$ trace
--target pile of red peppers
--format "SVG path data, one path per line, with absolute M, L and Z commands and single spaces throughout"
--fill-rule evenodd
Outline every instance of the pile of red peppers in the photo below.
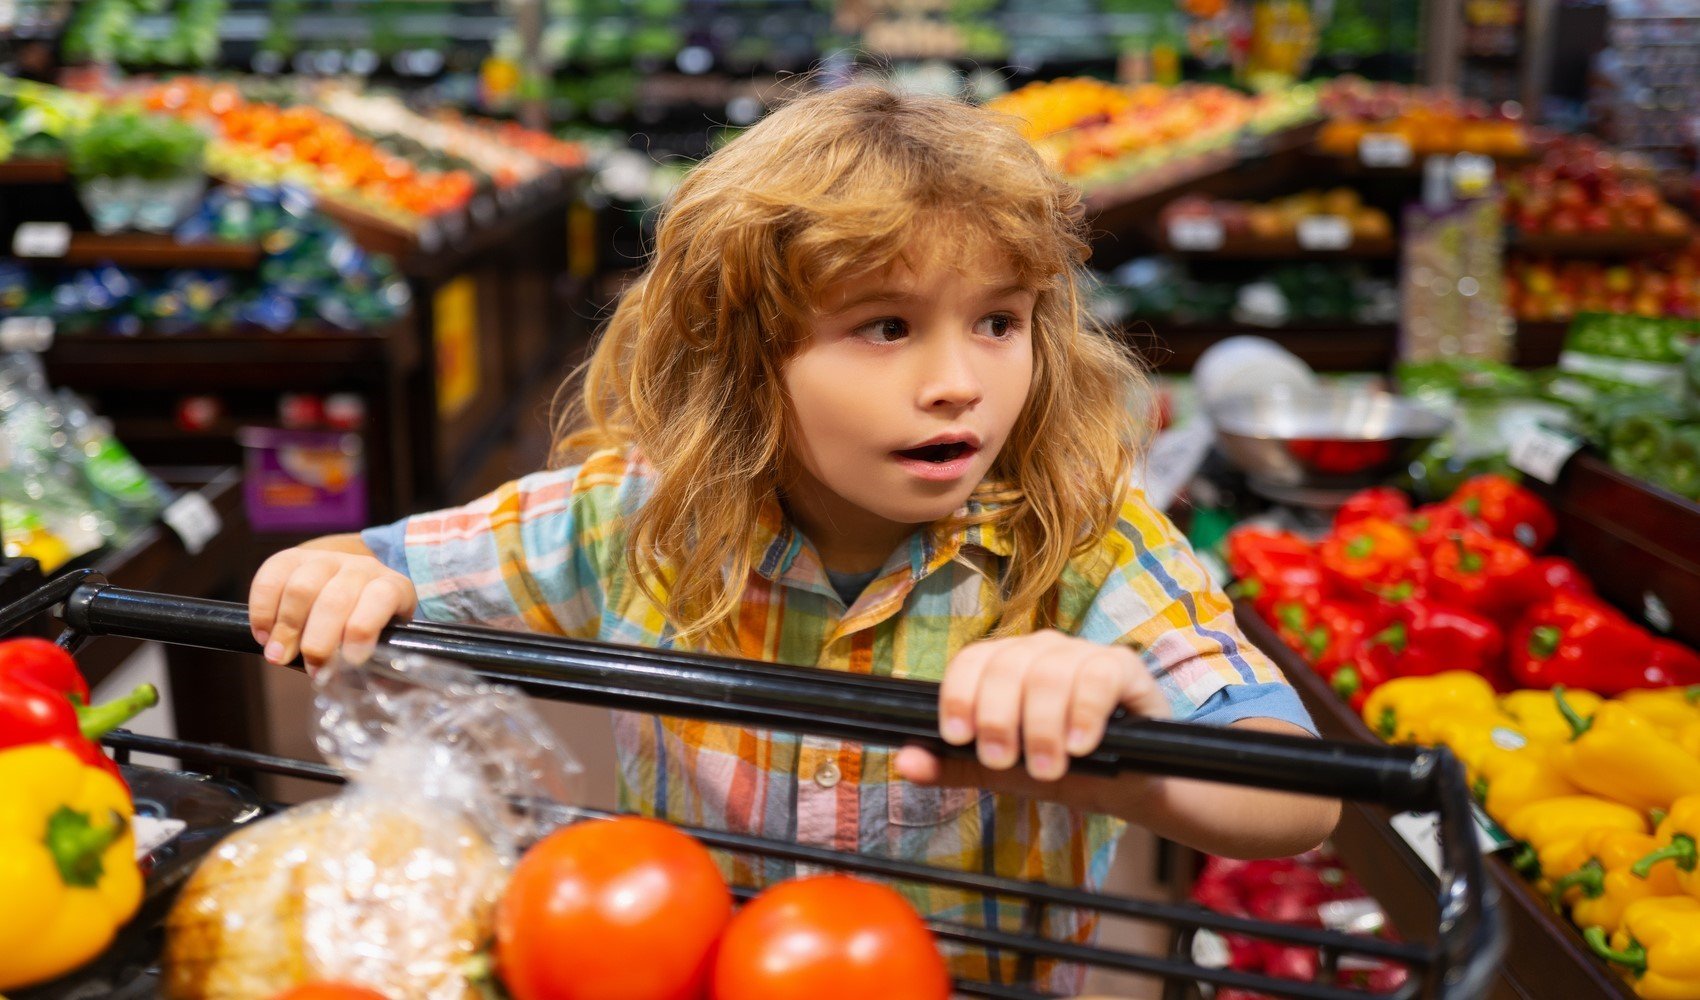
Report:
M 87 766 L 96 767 L 123 781 L 116 763 L 99 748 L 99 738 L 159 701 L 153 685 L 141 685 L 124 697 L 98 706 L 89 705 L 90 691 L 73 658 L 56 644 L 42 639 L 22 638 L 0 641 L 0 751 L 21 746 L 44 744 L 66 750 Z
M 1634 689 L 1700 684 L 1700 655 L 1678 643 L 1658 638 L 1597 597 L 1583 572 L 1568 559 L 1542 554 L 1556 533 L 1556 518 L 1540 498 L 1505 476 L 1485 475 L 1470 479 L 1445 501 L 1413 508 L 1403 491 L 1377 487 L 1353 495 L 1337 513 L 1330 534 L 1317 544 L 1290 532 L 1245 527 L 1229 535 L 1225 551 L 1237 590 L 1357 710 L 1377 686 L 1395 677 L 1465 670 L 1482 674 L 1500 690 L 1564 686 L 1610 696 Z
M 1190 894 L 1193 901 L 1219 913 L 1296 926 L 1323 928 L 1323 905 L 1342 901 L 1357 904 L 1346 910 L 1379 917 L 1379 910 L 1362 887 L 1332 856 L 1320 850 L 1293 857 L 1247 861 L 1208 856 Z M 1283 944 L 1232 934 L 1221 935 L 1227 968 L 1302 982 L 1318 982 L 1323 970 L 1317 948 Z M 1379 993 L 1393 992 L 1404 985 L 1409 971 L 1401 965 L 1368 960 L 1343 961 L 1331 984 Z M 1264 995 L 1236 989 L 1218 989 L 1216 1000 L 1254 1000 Z M 1205 961 L 1203 950 L 1194 948 L 1195 957 Z

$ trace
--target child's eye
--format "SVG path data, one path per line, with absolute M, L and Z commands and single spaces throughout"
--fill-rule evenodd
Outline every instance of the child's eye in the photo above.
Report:
M 903 320 L 888 317 L 879 319 L 865 324 L 854 331 L 855 335 L 878 343 L 889 343 L 900 339 L 907 335 L 908 330 L 907 325 Z
M 987 317 L 980 322 L 981 330 L 996 339 L 1006 339 L 1012 336 L 1020 330 L 1020 321 L 1013 315 L 1000 313 Z

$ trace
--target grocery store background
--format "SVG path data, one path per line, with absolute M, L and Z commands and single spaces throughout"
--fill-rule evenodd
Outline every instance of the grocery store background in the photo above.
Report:
M 1012 113 L 1058 171 L 1084 189 L 1096 236 L 1093 310 L 1161 375 L 1159 406 L 1130 400 L 1130 419 L 1160 419 L 1165 431 L 1150 482 L 1206 547 L 1214 526 L 1204 391 L 1230 395 L 1290 364 L 1352 386 L 1396 386 L 1464 419 L 1407 472 L 1430 495 L 1542 445 L 1534 422 L 1601 399 L 1598 383 L 1677 363 L 1700 327 L 1700 246 L 1694 238 L 1700 106 L 1700 3 L 1677 0 L 496 0 L 0 0 L 0 350 L 0 539 L 52 571 L 92 565 L 123 586 L 235 600 L 264 555 L 303 539 L 467 500 L 544 463 L 555 395 L 646 253 L 658 208 L 692 163 L 795 93 L 867 77 L 987 103 Z M 302 675 L 210 653 L 113 642 L 92 647 L 85 668 L 109 691 L 153 678 L 168 699 L 138 729 L 309 755 L 310 692 Z M 1602 461 L 1688 500 L 1700 495 L 1700 451 L 1670 459 L 1605 427 L 1583 428 Z M 1136 830 L 1124 844 L 1115 885 L 1142 895 L 1184 894 L 1192 878 L 1183 855 Z M 588 766 L 590 803 L 613 805 L 607 714 L 552 705 L 551 716 Z M 1240 365 L 1218 350 L 1214 379 L 1192 368 L 1212 345 L 1248 334 L 1280 345 L 1274 368 Z M 301 789 L 275 780 L 267 790 L 285 800 Z

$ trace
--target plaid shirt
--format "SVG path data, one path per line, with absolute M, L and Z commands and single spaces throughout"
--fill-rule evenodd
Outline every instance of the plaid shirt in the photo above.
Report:
M 975 789 L 921 787 L 893 775 L 894 750 L 791 734 L 616 711 L 621 808 L 663 818 L 862 854 L 920 861 L 949 868 L 1093 889 L 1102 884 L 1124 825 L 1119 819 Z M 625 568 L 623 516 L 642 504 L 654 471 L 640 459 L 610 451 L 594 454 L 581 466 L 527 476 L 463 507 L 414 517 L 366 534 L 376 553 L 408 574 L 419 592 L 421 617 L 660 648 L 673 646 L 672 629 Z M 910 536 L 848 610 L 833 589 L 812 545 L 786 520 L 776 499 L 762 511 L 737 624 L 741 656 L 767 661 L 937 682 L 951 657 L 994 627 L 993 596 L 1010 541 L 990 525 L 971 527 L 946 538 L 927 530 Z M 1256 715 L 1305 718 L 1276 668 L 1241 636 L 1227 601 L 1166 517 L 1130 492 L 1114 530 L 1069 565 L 1062 579 L 1057 627 L 1071 635 L 1140 649 L 1179 719 L 1187 719 L 1233 685 L 1237 694 L 1262 691 L 1213 723 Z M 898 886 L 927 916 L 977 926 L 1019 930 L 1020 907 L 937 886 Z M 790 864 L 724 858 L 729 879 L 755 887 L 797 874 Z M 956 974 L 1010 980 L 1014 961 L 974 952 L 952 955 Z M 1047 930 L 1054 937 L 1084 942 L 1093 931 L 1090 917 L 1071 911 L 1051 911 Z M 1040 964 L 1038 978 L 1056 989 L 1077 986 L 1080 970 Z M 384 531 L 403 537 L 397 553 Z

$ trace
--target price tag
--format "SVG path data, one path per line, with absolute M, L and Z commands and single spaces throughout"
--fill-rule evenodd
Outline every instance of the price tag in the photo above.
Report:
M 0 351 L 19 351 L 42 354 L 51 348 L 55 332 L 55 322 L 49 317 L 9 317 L 0 321 Z
M 1653 591 L 1649 590 L 1643 594 L 1643 617 L 1649 626 L 1662 633 L 1668 633 L 1674 625 L 1674 617 L 1667 604 Z
M 1224 228 L 1220 219 L 1212 217 L 1184 217 L 1171 220 L 1168 226 L 1168 239 L 1171 246 L 1178 251 L 1189 252 L 1212 251 L 1220 249 L 1224 242 Z
M 1351 245 L 1352 237 L 1350 224 L 1345 217 L 1334 215 L 1314 215 L 1301 218 L 1297 226 L 1297 240 L 1301 249 L 1312 251 L 1342 251 Z
M 204 496 L 196 491 L 188 491 L 167 507 L 161 516 L 164 523 L 176 532 L 191 555 L 198 555 L 222 528 L 221 518 Z
M 14 233 L 13 246 L 14 255 L 21 258 L 60 258 L 65 256 L 69 248 L 72 230 L 68 224 L 61 222 L 27 222 L 19 225 Z
M 155 851 L 169 843 L 187 829 L 187 823 L 182 819 L 136 815 L 132 821 L 132 829 L 135 847 L 135 855 L 138 861 L 145 859 Z
M 1556 483 L 1565 464 L 1582 446 L 1582 440 L 1570 434 L 1538 425 L 1525 428 L 1512 440 L 1509 451 L 1509 461 L 1513 467 L 1549 485 Z
M 1400 168 L 1409 166 L 1413 161 L 1413 153 L 1409 141 L 1402 135 L 1387 133 L 1369 133 L 1360 138 L 1359 154 L 1362 164 L 1367 167 Z
M 486 194 L 475 197 L 471 203 L 471 213 L 476 224 L 482 227 L 490 226 L 494 221 L 497 213 L 496 201 L 493 196 Z
M 1390 825 L 1426 865 L 1438 875 L 1442 867 L 1439 813 L 1406 812 L 1390 818 Z M 1514 842 L 1478 807 L 1471 805 L 1475 830 L 1479 849 L 1485 854 L 1490 853 L 1512 846 Z

